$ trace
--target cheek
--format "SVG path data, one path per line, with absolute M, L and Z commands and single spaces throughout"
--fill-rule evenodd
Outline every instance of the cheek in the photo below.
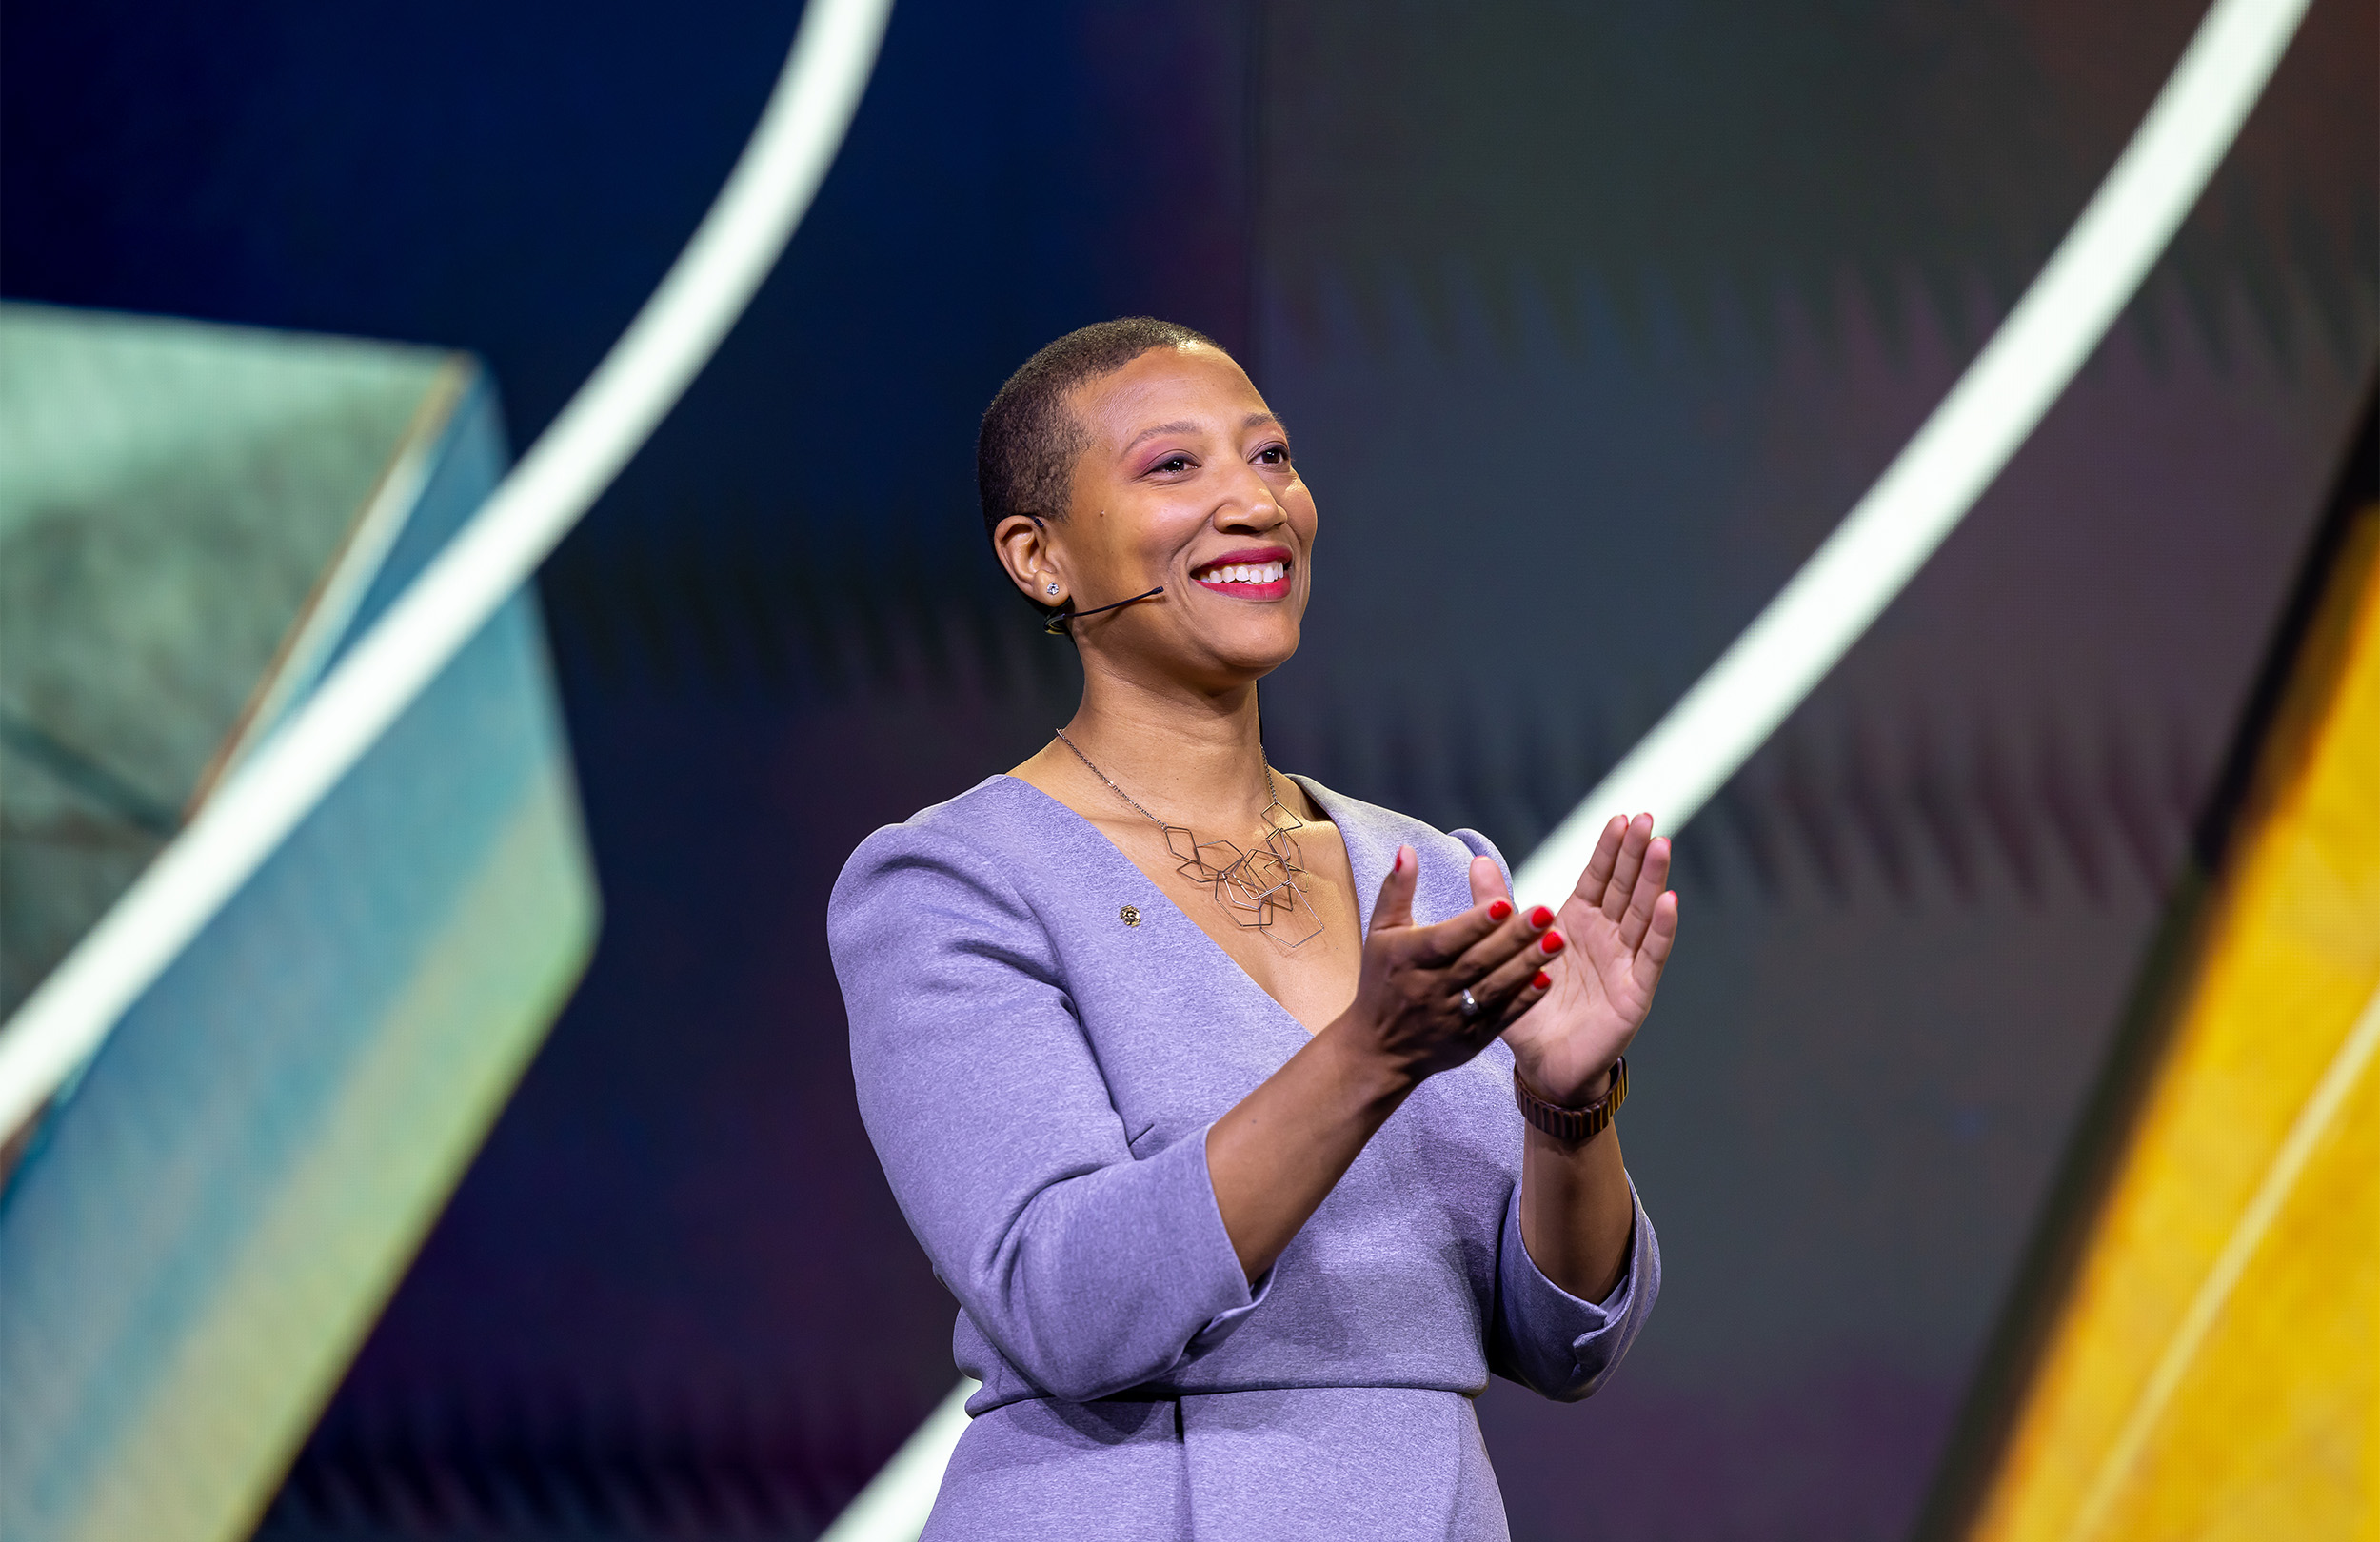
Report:
M 1152 567 L 1167 565 L 1175 556 L 1195 542 L 1205 527 L 1205 509 L 1197 504 L 1186 502 L 1178 504 L 1161 502 L 1140 510 L 1134 544 L 1138 560 Z
M 1292 526 L 1301 534 L 1310 538 L 1315 532 L 1319 522 L 1318 507 L 1309 485 L 1300 477 L 1285 489 L 1281 499 L 1282 505 L 1289 515 Z

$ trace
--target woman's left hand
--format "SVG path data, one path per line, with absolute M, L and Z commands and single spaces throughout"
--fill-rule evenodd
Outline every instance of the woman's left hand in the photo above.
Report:
M 1544 967 L 1554 979 L 1548 994 L 1502 1034 L 1522 1077 L 1545 1099 L 1565 1106 L 1582 1106 L 1602 1095 L 1607 1073 L 1644 1022 L 1678 929 L 1678 897 L 1666 888 L 1671 858 L 1670 840 L 1653 837 L 1653 816 L 1641 813 L 1632 820 L 1616 816 L 1608 822 L 1586 868 L 1554 922 L 1569 945 Z M 1504 882 L 1494 862 L 1482 858 L 1471 868 L 1475 900 L 1502 895 Z

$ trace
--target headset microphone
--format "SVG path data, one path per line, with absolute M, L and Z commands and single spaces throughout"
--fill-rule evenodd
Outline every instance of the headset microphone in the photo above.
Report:
M 1098 614 L 1139 602 L 1164 593 L 1164 586 L 1160 584 L 1147 591 L 1112 603 L 1092 609 L 1069 612 L 1060 611 L 1051 615 L 1045 622 L 1045 631 L 1051 635 L 1066 635 L 1067 624 L 1071 620 Z
M 1092 609 L 1069 612 L 1061 610 L 1054 612 L 1045 620 L 1044 630 L 1049 635 L 1066 635 L 1069 622 L 1074 619 L 1099 614 L 1162 594 L 1165 587 L 1160 584 L 1147 591 L 1109 604 Z M 1027 514 L 1037 528 L 1046 529 L 1041 515 Z

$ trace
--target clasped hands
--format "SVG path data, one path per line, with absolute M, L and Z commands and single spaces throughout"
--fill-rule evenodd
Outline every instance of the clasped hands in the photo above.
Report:
M 1677 933 L 1678 898 L 1668 889 L 1670 840 L 1654 837 L 1652 815 L 1609 820 L 1584 872 L 1559 909 L 1517 909 L 1493 859 L 1476 858 L 1470 868 L 1474 907 L 1434 926 L 1417 926 L 1412 916 L 1418 860 L 1411 847 L 1401 847 L 1376 901 L 1351 1015 L 1369 1028 L 1374 1047 L 1418 1080 L 1468 1061 L 1499 1034 L 1506 1039 L 1521 1075 L 1541 1097 L 1565 1106 L 1581 1106 L 1602 1096 L 1612 1067 L 1644 1021 Z M 1466 1017 L 1462 998 L 1467 989 L 1477 1013 Z

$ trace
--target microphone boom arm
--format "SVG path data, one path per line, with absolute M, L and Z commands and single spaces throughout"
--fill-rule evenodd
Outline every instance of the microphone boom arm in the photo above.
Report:
M 1083 611 L 1057 611 L 1046 620 L 1044 629 L 1050 635 L 1066 635 L 1070 621 L 1119 608 L 1164 593 L 1164 586 L 1160 584 L 1147 591 L 1109 604 Z

